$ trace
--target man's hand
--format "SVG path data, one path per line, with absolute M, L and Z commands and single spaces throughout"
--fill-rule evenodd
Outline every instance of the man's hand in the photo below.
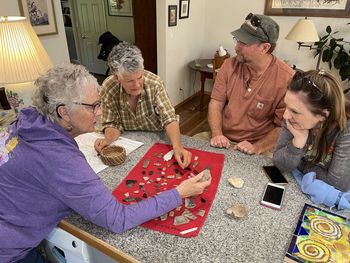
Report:
M 179 193 L 181 198 L 190 197 L 188 196 L 198 195 L 202 193 L 206 187 L 210 185 L 211 181 L 211 179 L 207 181 L 201 182 L 200 181 L 204 175 L 204 173 L 201 173 L 196 176 L 183 181 L 180 185 L 176 187 L 176 188 Z
M 109 142 L 106 138 L 102 138 L 100 139 L 96 139 L 95 144 L 94 142 L 94 147 L 97 152 L 100 153 L 103 148 L 111 144 L 111 142 Z
M 230 142 L 228 138 L 223 135 L 217 135 L 219 136 L 215 136 L 210 139 L 210 145 L 214 147 L 225 148 L 229 148 L 230 146 Z
M 193 154 L 182 147 L 178 147 L 180 148 L 174 148 L 174 156 L 176 160 L 182 169 L 186 168 L 191 162 L 192 155 Z
M 240 151 L 246 154 L 252 155 L 253 154 L 260 154 L 259 149 L 249 142 L 247 141 L 242 141 L 234 146 L 233 149 L 236 150 Z

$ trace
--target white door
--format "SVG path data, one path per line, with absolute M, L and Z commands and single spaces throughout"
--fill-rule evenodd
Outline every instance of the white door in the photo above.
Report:
M 107 64 L 102 60 L 97 59 L 98 54 L 100 50 L 98 43 L 99 36 L 107 30 L 106 23 L 106 14 L 104 6 L 104 0 L 77 0 L 72 3 L 76 3 L 75 10 L 77 15 L 78 33 L 79 43 L 80 49 L 81 63 L 88 68 L 90 72 L 101 74 L 105 74 L 107 68 Z

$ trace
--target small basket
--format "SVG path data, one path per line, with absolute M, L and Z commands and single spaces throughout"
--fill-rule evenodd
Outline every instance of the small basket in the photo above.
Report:
M 103 163 L 110 166 L 120 165 L 121 164 L 125 161 L 126 155 L 126 153 L 125 148 L 124 148 L 120 146 L 116 146 L 112 145 L 114 146 L 108 146 L 102 149 L 100 153 L 100 157 Z

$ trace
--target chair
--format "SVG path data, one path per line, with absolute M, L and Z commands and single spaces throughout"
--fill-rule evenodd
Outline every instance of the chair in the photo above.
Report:
M 215 54 L 213 60 L 212 58 L 213 70 L 213 82 L 214 84 L 217 73 L 222 65 L 226 59 L 230 57 L 230 54 L 227 52 L 225 56 L 220 56 L 217 51 Z

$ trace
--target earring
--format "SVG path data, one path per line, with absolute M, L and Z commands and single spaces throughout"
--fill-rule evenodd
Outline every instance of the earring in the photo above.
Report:
M 68 132 L 71 132 L 73 128 L 74 127 L 70 125 L 65 128 Z

